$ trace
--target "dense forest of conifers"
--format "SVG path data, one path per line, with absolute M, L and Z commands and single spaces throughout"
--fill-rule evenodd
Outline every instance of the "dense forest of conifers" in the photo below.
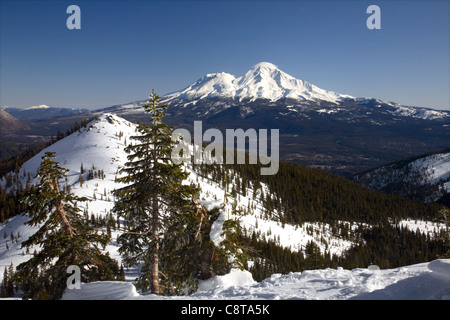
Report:
M 267 187 L 266 192 L 257 192 L 258 196 L 263 205 L 265 217 L 288 224 L 300 225 L 305 222 L 321 222 L 329 224 L 336 235 L 356 243 L 343 257 L 332 256 L 329 252 L 322 253 L 314 243 L 309 243 L 304 252 L 292 252 L 271 240 L 262 239 L 254 234 L 243 234 L 241 240 L 244 246 L 250 248 L 249 253 L 253 264 L 250 269 L 255 279 L 261 280 L 273 273 L 285 273 L 326 267 L 335 268 L 339 266 L 349 269 L 375 264 L 383 268 L 390 268 L 432 260 L 444 255 L 448 248 L 441 237 L 433 238 L 417 230 L 413 231 L 399 226 L 395 223 L 405 218 L 434 221 L 440 221 L 439 212 L 442 206 L 434 203 L 424 203 L 364 188 L 350 180 L 325 172 L 286 162 L 280 162 L 279 170 L 276 175 L 260 176 L 260 166 L 243 164 L 227 165 L 197 165 L 196 171 L 228 187 L 228 192 L 232 195 L 240 194 L 245 195 L 251 190 L 262 189 L 263 184 Z M 358 222 L 359 227 L 351 232 L 343 228 L 342 221 Z
M 247 247 L 251 248 L 249 256 L 253 263 L 249 268 L 255 280 L 260 281 L 275 273 L 286 274 L 290 272 L 327 268 L 343 267 L 344 269 L 365 268 L 372 264 L 377 265 L 381 268 L 392 268 L 414 264 L 444 257 L 449 258 L 445 254 L 447 249 L 442 239 L 432 239 L 427 235 L 414 231 L 389 225 L 363 229 L 360 240 L 344 256 L 338 257 L 327 252 L 321 253 L 317 245 L 312 242 L 308 243 L 304 252 L 293 252 L 287 248 L 283 248 L 273 240 L 262 240 L 254 235 L 246 235 L 241 238 L 242 244 Z
M 360 185 L 345 178 L 326 172 L 315 169 L 311 169 L 298 164 L 280 161 L 278 174 L 274 175 L 260 175 L 260 165 L 251 164 L 197 165 L 197 169 L 202 175 L 211 177 L 215 181 L 224 184 L 228 178 L 229 191 L 233 194 L 239 193 L 245 195 L 249 189 L 258 190 L 264 184 L 270 192 L 263 193 L 260 199 L 263 203 L 269 217 L 283 223 L 300 224 L 306 221 L 319 221 L 327 223 L 333 223 L 337 220 L 341 220 L 374 224 L 384 223 L 389 219 L 394 220 L 407 218 L 429 220 L 436 220 L 440 206 L 434 203 L 429 204 L 361 187 Z
M 328 253 L 322 254 L 314 243 L 309 243 L 304 253 L 292 252 L 273 241 L 264 240 L 253 234 L 243 233 L 240 240 L 244 247 L 249 248 L 248 253 L 253 263 L 250 269 L 256 280 L 261 280 L 273 273 L 285 273 L 310 269 L 341 266 L 345 268 L 367 267 L 371 263 L 376 264 L 383 268 L 389 268 L 431 260 L 443 255 L 446 249 L 442 239 L 432 239 L 427 235 L 395 226 L 396 221 L 407 218 L 430 220 L 437 220 L 440 206 L 436 204 L 428 204 L 364 188 L 350 180 L 325 172 L 286 162 L 280 162 L 278 174 L 264 176 L 260 174 L 260 165 L 239 164 L 231 165 L 194 165 L 194 170 L 200 174 L 228 187 L 227 192 L 234 196 L 238 194 L 247 195 L 249 191 L 261 190 L 257 194 L 265 209 L 263 214 L 267 218 L 288 224 L 299 225 L 305 222 L 325 222 L 340 232 L 341 237 L 350 237 L 356 244 L 343 257 L 332 256 Z M 28 186 L 22 186 L 16 183 L 19 166 L 46 146 L 42 145 L 26 151 L 14 158 L 0 160 L 1 176 L 6 176 L 13 191 L 9 193 L 0 188 L 0 223 L 24 210 L 23 205 L 17 202 Z M 361 227 L 351 233 L 343 233 L 338 221 L 349 221 L 360 223 Z M 80 125 L 76 124 L 66 135 L 80 129 Z M 364 223 L 369 224 L 370 228 L 362 227 Z M 64 136 L 60 134 L 53 142 Z

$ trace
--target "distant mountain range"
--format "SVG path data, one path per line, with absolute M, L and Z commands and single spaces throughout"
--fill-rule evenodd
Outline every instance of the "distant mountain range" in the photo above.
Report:
M 396 103 L 368 97 L 355 97 L 322 89 L 304 80 L 293 77 L 268 62 L 260 62 L 243 75 L 237 77 L 226 72 L 208 74 L 181 90 L 162 96 L 162 102 L 170 105 L 169 114 L 165 119 L 171 125 L 192 130 L 194 121 L 202 121 L 204 131 L 209 128 L 228 129 L 280 129 L 280 155 L 283 160 L 299 163 L 312 167 L 326 170 L 342 175 L 348 175 L 409 156 L 440 150 L 450 147 L 450 111 L 433 110 L 428 108 L 404 106 Z M 108 112 L 114 113 L 132 121 L 145 121 L 147 117 L 141 107 L 146 103 L 145 99 L 91 111 L 74 109 L 51 108 L 5 109 L 18 119 L 23 121 L 42 135 L 53 135 L 70 121 L 74 121 Z
M 39 105 L 26 108 L 6 107 L 3 110 L 20 120 L 37 120 L 48 119 L 58 117 L 64 117 L 84 114 L 89 113 L 89 109 L 67 108 L 50 107 L 46 105 Z

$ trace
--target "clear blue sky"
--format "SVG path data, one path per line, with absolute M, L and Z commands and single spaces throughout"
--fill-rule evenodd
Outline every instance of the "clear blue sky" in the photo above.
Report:
M 144 1 L 24 1 L 0 0 L 0 107 L 7 106 L 27 107 L 42 104 L 57 107 L 99 108 L 147 98 L 153 88 L 161 95 L 182 89 L 205 74 L 224 71 L 239 76 L 261 60 L 271 62 L 292 76 L 306 80 L 325 89 L 355 96 L 369 96 L 405 104 L 450 110 L 450 51 L 449 0 L 433 1 L 300 1 Z M 66 28 L 67 6 L 77 4 L 81 10 L 81 30 L 70 30 Z M 369 30 L 366 26 L 367 6 L 377 4 L 381 10 L 381 30 Z

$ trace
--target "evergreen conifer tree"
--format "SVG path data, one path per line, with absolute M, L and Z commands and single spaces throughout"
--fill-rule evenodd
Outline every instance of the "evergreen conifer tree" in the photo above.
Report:
M 7 296 L 6 289 L 7 284 L 8 280 L 8 274 L 6 266 L 5 266 L 4 270 L 2 283 L 0 289 L 0 297 L 5 297 Z
M 87 282 L 97 280 L 111 280 L 115 278 L 112 271 L 118 263 L 108 256 L 101 253 L 98 245 L 105 246 L 109 240 L 107 236 L 97 234 L 84 217 L 77 205 L 81 201 L 87 201 L 87 198 L 75 196 L 59 185 L 59 181 L 65 178 L 68 170 L 59 166 L 54 160 L 55 152 L 46 152 L 42 159 L 36 178 L 40 179 L 38 185 L 29 192 L 22 200 L 27 206 L 25 213 L 31 218 L 26 224 L 35 227 L 39 227 L 38 231 L 27 240 L 22 243 L 22 247 L 40 246 L 39 251 L 30 259 L 17 267 L 16 277 L 17 281 L 23 287 L 24 298 L 37 299 L 60 299 L 66 287 L 68 265 L 77 265 L 81 271 L 81 282 Z
M 195 214 L 195 208 L 192 202 L 198 192 L 198 188 L 182 183 L 190 174 L 182 169 L 182 164 L 175 164 L 170 157 L 175 143 L 172 139 L 172 132 L 174 128 L 167 125 L 162 120 L 168 105 L 159 104 L 161 98 L 153 92 L 144 108 L 145 112 L 150 115 L 150 125 L 139 123 L 138 130 L 140 135 L 130 137 L 136 142 L 127 146 L 125 150 L 129 153 L 127 165 L 122 171 L 126 175 L 116 180 L 127 185 L 113 192 L 117 198 L 114 209 L 117 214 L 125 219 L 131 228 L 119 237 L 120 247 L 119 251 L 128 265 L 136 265 L 142 263 L 141 274 L 136 285 L 145 292 L 149 289 L 153 294 L 170 294 L 179 289 L 183 282 L 185 274 L 175 268 L 173 263 L 174 253 L 181 250 L 187 250 L 192 239 L 189 229 L 198 224 L 198 218 Z
M 446 208 L 442 208 L 439 212 L 442 218 L 445 225 L 445 230 L 443 236 L 440 238 L 442 238 L 444 250 L 446 250 L 442 257 L 447 259 L 450 258 L 450 227 L 449 229 L 450 221 L 450 210 Z

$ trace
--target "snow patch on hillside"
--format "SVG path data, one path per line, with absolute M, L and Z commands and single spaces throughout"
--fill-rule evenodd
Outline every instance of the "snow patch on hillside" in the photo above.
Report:
M 404 220 L 399 221 L 398 225 L 404 228 L 406 228 L 414 232 L 418 230 L 422 233 L 428 235 L 432 238 L 435 238 L 441 236 L 441 234 L 445 229 L 446 231 L 446 227 L 445 223 L 439 222 L 433 222 L 421 220 L 406 219 Z

